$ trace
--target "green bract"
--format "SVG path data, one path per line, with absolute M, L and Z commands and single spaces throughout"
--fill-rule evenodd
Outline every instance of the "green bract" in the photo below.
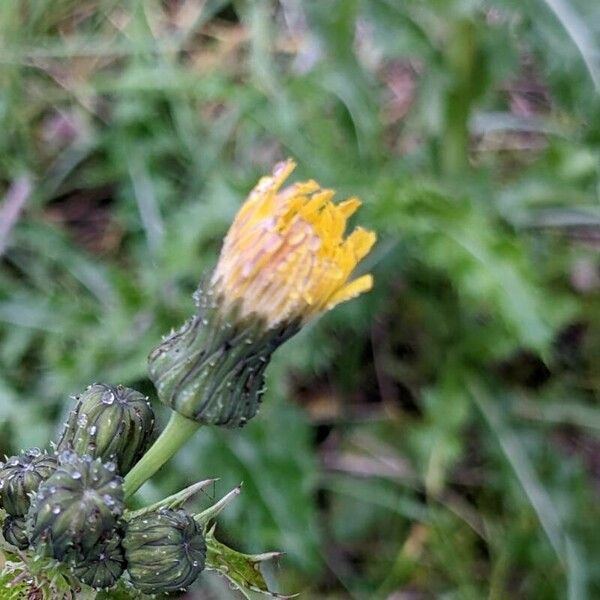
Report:
M 154 415 L 147 398 L 135 390 L 121 386 L 112 386 L 101 384 L 94 384 L 86 389 L 78 399 L 78 404 L 69 417 L 58 445 L 58 451 L 72 450 L 81 455 L 88 454 L 93 457 L 116 462 L 119 473 L 124 476 L 141 457 L 148 446 L 154 428 Z
M 103 464 L 100 459 L 93 459 L 88 456 L 80 457 L 67 451 L 60 456 L 60 465 L 50 478 L 41 485 L 28 513 L 31 544 L 40 554 L 62 560 L 72 551 L 80 552 L 86 555 L 95 545 L 115 528 L 123 510 L 122 480 L 115 472 L 116 468 L 114 464 Z
M 109 539 L 98 542 L 87 554 L 75 556 L 71 561 L 74 575 L 82 582 L 96 589 L 105 589 L 114 586 L 118 579 L 125 570 L 125 562 L 120 535 L 115 531 Z
M 37 491 L 41 483 L 53 473 L 57 464 L 56 458 L 36 448 L 32 448 L 8 459 L 0 471 L 0 505 L 12 516 L 22 516 L 26 514 L 30 505 L 30 495 Z
M 161 509 L 134 518 L 128 523 L 123 542 L 128 572 L 135 587 L 145 593 L 166 593 L 184 589 L 194 582 L 205 566 L 206 546 L 201 528 L 192 517 L 182 510 Z
M 21 517 L 15 517 L 8 515 L 4 521 L 2 528 L 2 533 L 5 540 L 10 544 L 21 550 L 25 549 L 29 546 L 29 542 L 26 529 L 26 520 Z
M 235 309 L 225 317 L 219 309 L 219 302 L 210 291 L 204 292 L 199 289 L 195 295 L 198 311 L 181 329 L 164 339 L 151 353 L 148 360 L 148 372 L 162 402 L 182 415 L 199 423 L 232 427 L 242 426 L 257 413 L 264 390 L 264 372 L 272 354 L 281 344 L 298 331 L 298 326 L 288 324 L 269 330 L 259 318 L 239 320 Z

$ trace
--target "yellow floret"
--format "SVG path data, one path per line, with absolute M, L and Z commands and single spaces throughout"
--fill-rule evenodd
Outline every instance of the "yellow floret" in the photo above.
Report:
M 242 317 L 254 314 L 264 319 L 270 327 L 298 320 L 305 322 L 323 312 L 370 289 L 373 284 L 373 276 L 367 275 L 348 281 L 359 261 L 367 255 L 376 240 L 375 232 L 358 227 L 349 236 L 344 237 L 347 220 L 362 203 L 355 197 L 336 205 L 332 201 L 335 191 L 320 188 L 319 184 L 311 180 L 280 189 L 296 165 L 291 159 L 276 165 L 271 176 L 262 177 L 238 213 L 226 237 L 212 283 L 224 302 L 226 310 L 236 302 L 240 303 Z

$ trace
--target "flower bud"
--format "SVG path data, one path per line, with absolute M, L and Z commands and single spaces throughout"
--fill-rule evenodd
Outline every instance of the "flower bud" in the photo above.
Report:
M 193 583 L 205 566 L 206 546 L 201 528 L 191 516 L 184 511 L 165 508 L 135 517 L 128 523 L 123 541 L 128 572 L 135 588 L 144 593 L 166 593 L 185 589 Z
M 36 448 L 32 448 L 16 456 L 10 457 L 0 470 L 0 506 L 5 509 L 8 514 L 15 516 L 24 516 L 28 511 L 30 504 L 30 496 L 37 491 L 41 483 L 53 473 L 57 464 L 56 458 Z
M 5 540 L 10 544 L 21 550 L 26 549 L 29 545 L 29 540 L 27 535 L 25 518 L 21 517 L 15 517 L 8 515 L 4 521 L 2 528 L 2 533 Z
M 94 384 L 86 389 L 80 397 L 77 406 L 71 413 L 57 447 L 58 451 L 71 450 L 81 455 L 87 454 L 93 457 L 116 462 L 119 474 L 125 475 L 144 453 L 148 446 L 154 428 L 154 415 L 147 398 L 135 390 L 121 386 L 112 386 L 101 384 Z
M 196 297 L 198 308 L 195 315 L 177 332 L 168 337 L 149 356 L 149 373 L 162 402 L 189 419 L 202 423 L 233 427 L 243 425 L 256 414 L 263 390 L 264 372 L 273 352 L 307 322 L 337 305 L 369 290 L 374 282 L 371 275 L 353 276 L 357 264 L 368 254 L 376 240 L 375 233 L 358 227 L 346 237 L 345 231 L 348 220 L 361 204 L 356 197 L 336 204 L 332 200 L 335 192 L 320 187 L 314 180 L 298 183 L 284 189 L 280 188 L 296 165 L 289 160 L 276 165 L 271 176 L 261 179 L 238 212 L 225 239 L 217 265 L 204 293 L 200 291 Z
M 41 485 L 28 513 L 31 545 L 42 555 L 63 560 L 69 551 L 75 551 L 87 554 L 100 540 L 114 529 L 123 510 L 122 478 L 115 473 L 117 467 L 112 463 L 103 464 L 100 459 L 93 459 L 89 456 L 80 457 L 70 452 L 63 452 L 59 458 L 60 465 L 49 479 Z
M 82 582 L 97 590 L 109 588 L 115 585 L 125 568 L 125 562 L 120 535 L 115 531 L 109 539 L 99 541 L 87 554 L 74 557 L 71 561 L 73 574 Z

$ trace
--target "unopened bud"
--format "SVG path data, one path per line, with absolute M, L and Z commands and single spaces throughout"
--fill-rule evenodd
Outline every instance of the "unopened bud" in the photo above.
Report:
M 122 480 L 115 472 L 116 468 L 114 464 L 103 464 L 100 459 L 93 459 L 88 456 L 81 457 L 69 452 L 64 452 L 60 457 L 60 465 L 50 478 L 41 485 L 28 513 L 31 545 L 42 555 L 62 560 L 73 550 L 85 554 L 114 529 L 123 511 L 123 501 Z
M 29 545 L 29 541 L 26 529 L 26 520 L 21 517 L 15 517 L 8 515 L 4 521 L 2 528 L 2 533 L 5 540 L 10 544 L 21 550 L 26 549 Z
M 135 588 L 144 593 L 167 593 L 184 589 L 191 585 L 205 567 L 206 547 L 201 528 L 189 514 L 182 510 L 160 509 L 134 518 L 128 523 L 123 542 L 129 575 Z
M 87 454 L 93 457 L 116 462 L 119 473 L 124 476 L 134 465 L 144 453 L 149 444 L 154 426 L 154 415 L 147 398 L 135 390 L 121 386 L 112 386 L 101 384 L 94 384 L 81 394 L 77 406 L 70 415 L 58 445 L 58 451 L 71 450 L 81 455 Z
M 120 536 L 115 531 L 109 539 L 99 541 L 87 554 L 78 556 L 72 559 L 73 573 L 79 580 L 97 590 L 110 588 L 114 586 L 125 569 L 125 561 Z
M 8 459 L 0 470 L 0 506 L 5 509 L 8 514 L 15 516 L 24 516 L 28 511 L 30 504 L 30 495 L 36 492 L 42 482 L 46 480 L 55 470 L 57 463 L 56 458 L 36 448 L 32 448 Z

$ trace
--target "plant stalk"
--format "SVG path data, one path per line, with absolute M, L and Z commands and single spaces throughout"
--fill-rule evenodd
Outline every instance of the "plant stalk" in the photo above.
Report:
M 142 484 L 146 481 L 184 445 L 199 428 L 201 424 L 182 416 L 176 412 L 172 412 L 170 420 L 155 442 L 128 474 L 124 477 L 123 491 L 126 499 L 137 491 Z

